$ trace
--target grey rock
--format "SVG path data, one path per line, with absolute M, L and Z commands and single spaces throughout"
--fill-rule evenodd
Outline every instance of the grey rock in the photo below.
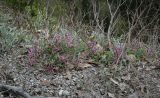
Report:
M 66 90 L 60 90 L 58 94 L 60 95 L 58 96 L 69 96 L 70 94 L 70 92 Z
M 128 98 L 140 98 L 136 92 L 128 96 Z
M 100 89 L 100 94 L 103 95 L 105 94 L 105 90 L 104 89 Z

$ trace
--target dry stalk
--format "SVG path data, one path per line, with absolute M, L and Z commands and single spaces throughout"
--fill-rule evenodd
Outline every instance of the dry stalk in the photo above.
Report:
M 126 1 L 127 0 L 124 0 L 121 4 L 121 0 L 120 1 L 118 5 L 114 11 L 113 10 L 112 5 L 113 7 L 113 3 L 110 3 L 109 0 L 107 0 L 108 7 L 110 15 L 110 19 L 111 17 L 110 22 L 108 29 L 107 36 L 110 52 L 111 50 L 113 53 L 113 48 L 112 50 L 113 46 L 111 40 L 111 34 L 113 33 L 115 26 L 116 22 L 117 24 L 118 12 L 120 8 Z
M 149 16 L 149 12 L 151 11 L 153 3 L 153 0 L 151 2 L 148 6 L 143 9 L 141 8 L 142 4 L 146 1 L 145 0 L 141 1 L 141 2 L 135 10 L 135 12 L 131 11 L 130 12 L 127 8 L 126 14 L 127 12 L 128 20 L 128 25 L 129 23 L 128 29 L 128 33 L 127 31 L 128 37 L 128 46 L 130 46 L 131 42 L 131 36 L 133 32 L 133 30 L 137 30 L 136 31 L 138 37 L 141 33 L 142 32 L 150 26 L 157 20 L 159 15 L 158 13 L 160 9 L 157 10 L 153 16 L 152 20 L 150 21 L 146 24 L 144 24 L 144 19 L 145 21 L 148 16 Z M 132 16 L 131 19 L 132 20 L 128 19 L 131 17 L 130 16 Z M 138 27 L 140 29 L 135 29 Z M 145 17 L 144 15 L 145 13 Z

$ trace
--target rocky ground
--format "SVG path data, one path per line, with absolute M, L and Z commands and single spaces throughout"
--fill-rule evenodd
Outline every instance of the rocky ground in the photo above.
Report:
M 57 97 L 67 96 L 71 98 L 73 97 L 76 98 L 84 97 L 85 98 L 140 98 L 159 98 L 160 96 L 160 69 L 153 69 L 151 65 L 150 66 L 146 64 L 144 66 L 141 62 L 138 66 L 133 65 L 129 70 L 127 66 L 106 66 L 90 67 L 82 70 L 76 71 L 78 70 L 64 71 L 66 72 L 48 74 L 42 69 L 38 69 L 30 67 L 18 67 L 16 64 L 15 58 L 11 55 L 5 55 L 0 57 L 0 83 L 3 84 L 7 84 L 13 86 L 20 86 L 27 92 L 31 95 L 37 95 Z

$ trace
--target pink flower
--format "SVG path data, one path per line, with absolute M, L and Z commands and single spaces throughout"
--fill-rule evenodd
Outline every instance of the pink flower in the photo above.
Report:
M 98 48 L 95 46 L 92 48 L 93 53 L 97 53 Z
M 54 38 L 54 40 L 56 44 L 60 44 L 61 43 L 63 38 L 62 35 L 58 34 L 55 34 L 53 40 Z
M 93 53 L 97 53 L 98 48 L 97 45 L 96 47 L 97 43 L 96 41 L 89 41 L 88 44 L 91 49 L 93 52 Z
M 74 43 L 73 35 L 72 37 L 71 33 L 67 33 L 65 34 L 66 42 L 67 46 L 69 47 L 73 47 L 74 45 L 73 41 Z
M 120 57 L 123 51 L 124 45 L 126 44 L 122 43 L 116 43 L 115 46 L 115 51 L 114 49 L 115 54 L 117 57 L 118 59 Z
M 68 56 L 66 55 L 59 55 L 59 60 L 61 60 L 63 62 L 67 62 L 68 58 Z
M 95 41 L 89 41 L 88 44 L 90 48 L 94 48 L 92 47 L 96 46 L 97 42 Z
M 123 49 L 122 48 L 118 48 L 116 47 L 115 49 L 117 57 L 119 57 L 121 54 Z
M 28 57 L 29 65 L 32 66 L 35 62 L 35 58 L 37 51 L 38 50 L 34 47 L 32 47 L 28 49 Z
M 62 49 L 60 47 L 56 45 L 56 47 L 55 45 L 53 51 L 56 52 L 58 52 Z

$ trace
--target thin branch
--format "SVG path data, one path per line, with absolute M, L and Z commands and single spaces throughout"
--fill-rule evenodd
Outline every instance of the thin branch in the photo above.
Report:
M 20 96 L 24 98 L 54 98 L 56 97 L 51 97 L 37 96 L 31 96 L 20 87 L 11 86 L 7 85 L 0 84 L 0 92 L 6 92 L 15 94 Z
M 112 12 L 112 7 L 111 9 L 112 2 L 110 5 L 109 0 L 107 0 L 107 2 L 110 14 L 111 15 L 110 24 L 108 28 L 107 37 L 110 51 L 112 51 L 113 53 L 112 47 L 113 47 L 111 43 L 112 43 L 111 40 L 111 35 L 113 31 L 114 26 L 115 26 L 117 18 L 115 21 L 116 16 L 118 13 L 118 11 L 122 5 L 126 2 L 126 0 L 121 3 L 121 0 L 118 6 L 115 11 Z

